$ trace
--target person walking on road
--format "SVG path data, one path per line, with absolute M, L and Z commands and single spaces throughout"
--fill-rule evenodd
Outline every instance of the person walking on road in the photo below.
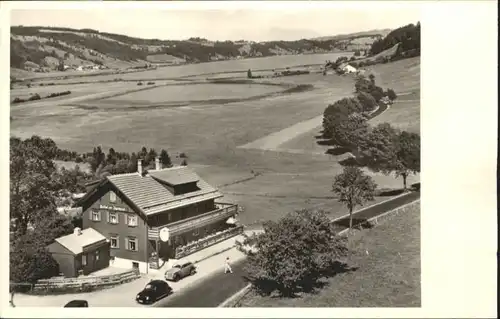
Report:
M 229 261 L 229 257 L 227 257 L 225 261 L 225 266 L 224 271 L 225 275 L 227 273 L 233 273 L 233 272 L 230 265 Z

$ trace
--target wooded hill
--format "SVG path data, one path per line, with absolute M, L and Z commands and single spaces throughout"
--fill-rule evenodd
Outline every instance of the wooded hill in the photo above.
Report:
M 222 60 L 253 57 L 295 54 L 322 53 L 340 51 L 369 50 L 372 44 L 387 34 L 389 30 L 375 30 L 347 35 L 290 41 L 255 42 L 242 40 L 238 41 L 212 41 L 201 38 L 191 38 L 183 41 L 175 40 L 143 39 L 89 29 L 83 29 L 79 30 L 67 28 L 13 26 L 11 30 L 11 67 L 25 70 L 38 68 L 57 69 L 62 64 L 70 66 L 91 65 L 102 65 L 112 68 L 120 68 L 141 67 L 151 63 L 164 64 L 191 62 L 205 62 L 213 60 Z

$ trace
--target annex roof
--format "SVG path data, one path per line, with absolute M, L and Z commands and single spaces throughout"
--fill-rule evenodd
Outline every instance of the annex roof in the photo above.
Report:
M 54 240 L 63 246 L 76 255 L 82 253 L 86 246 L 98 243 L 102 241 L 106 241 L 106 237 L 105 237 L 93 228 L 87 228 L 82 230 L 80 235 L 73 233 L 69 235 L 63 236 Z
M 197 182 L 201 179 L 199 176 L 191 170 L 184 166 L 180 166 L 178 167 L 174 167 L 169 169 L 153 170 L 149 170 L 147 173 L 155 179 L 166 183 L 173 186 L 183 184 Z

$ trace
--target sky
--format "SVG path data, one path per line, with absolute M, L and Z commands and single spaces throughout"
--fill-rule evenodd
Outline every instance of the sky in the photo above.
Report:
M 242 8 L 228 6 L 210 10 L 206 9 L 192 10 L 197 7 L 191 5 L 191 9 L 167 8 L 156 9 L 151 7 L 141 8 L 108 8 L 98 7 L 93 8 L 49 9 L 12 9 L 10 17 L 11 25 L 69 27 L 77 29 L 89 28 L 104 32 L 116 33 L 141 38 L 169 40 L 180 40 L 192 37 L 200 37 L 212 40 L 237 40 L 241 39 L 257 41 L 284 40 L 294 40 L 388 28 L 392 29 L 410 23 L 415 23 L 420 20 L 420 11 L 410 6 L 373 7 L 373 9 L 346 7 L 300 7 L 279 6 L 257 9 L 254 4 L 252 8 Z

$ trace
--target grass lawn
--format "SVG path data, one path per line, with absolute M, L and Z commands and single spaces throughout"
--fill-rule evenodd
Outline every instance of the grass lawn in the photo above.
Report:
M 251 292 L 240 302 L 240 307 L 421 307 L 421 290 L 420 233 L 420 202 L 416 202 L 381 221 L 379 225 L 374 228 L 358 232 L 349 239 L 349 246 L 352 252 L 349 258 L 350 267 L 357 267 L 356 270 L 340 274 L 325 280 L 326 286 L 314 293 L 306 294 L 296 298 L 260 297 Z

